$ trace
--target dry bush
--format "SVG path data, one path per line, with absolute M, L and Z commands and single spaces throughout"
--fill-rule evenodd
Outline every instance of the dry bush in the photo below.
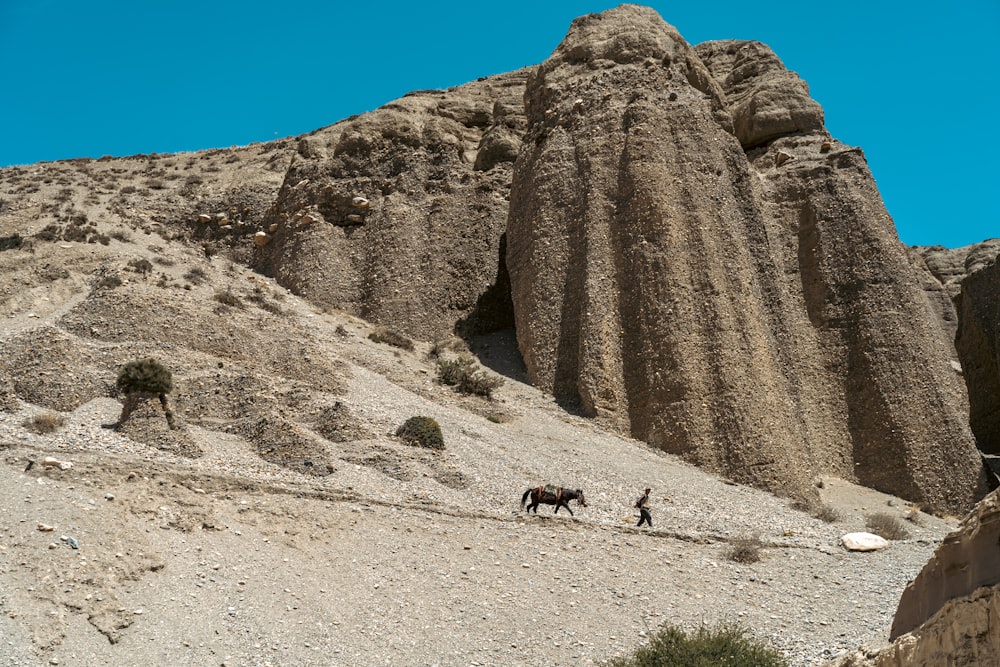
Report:
M 413 341 L 405 336 L 389 329 L 381 327 L 370 334 L 368 338 L 373 341 L 386 344 L 412 352 L 415 348 Z
M 866 517 L 866 527 L 868 531 L 889 540 L 902 540 L 909 538 L 909 533 L 898 517 L 892 514 L 886 513 L 876 513 Z
M 732 540 L 725 552 L 725 557 L 732 561 L 742 563 L 754 563 L 761 560 L 761 551 L 764 545 L 758 535 L 754 535 L 738 537 Z
M 813 517 L 828 523 L 833 523 L 841 519 L 839 512 L 831 505 L 801 500 L 794 500 L 790 505 L 791 509 L 804 512 L 809 514 Z
M 47 434 L 55 432 L 65 424 L 65 420 L 61 415 L 50 412 L 46 412 L 38 414 L 24 422 L 23 426 L 37 434 Z
M 504 379 L 489 375 L 483 371 L 477 369 L 474 359 L 468 355 L 461 355 L 453 359 L 439 359 L 437 363 L 437 371 L 439 380 L 444 384 L 454 386 L 460 393 L 479 395 L 490 399 L 494 390 L 503 385 Z
M 200 285 L 208 280 L 208 276 L 206 271 L 200 267 L 193 267 L 184 274 L 182 278 L 195 285 Z
M 216 291 L 213 297 L 216 301 L 226 306 L 237 308 L 243 308 L 243 303 L 239 296 L 233 293 L 231 289 L 227 288 L 226 290 L 220 290 Z

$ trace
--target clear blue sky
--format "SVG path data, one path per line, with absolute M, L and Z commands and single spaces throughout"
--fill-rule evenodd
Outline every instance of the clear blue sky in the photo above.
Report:
M 383 104 L 412 90 L 447 87 L 543 61 L 561 40 L 574 16 L 614 7 L 614 2 L 509 1 L 448 3 L 215 0 L 148 2 L 57 0 L 0 0 L 0 166 L 74 157 L 184 151 L 244 144 L 304 133 Z M 872 0 L 831 2 L 705 2 L 648 2 L 692 44 L 712 39 L 754 39 L 769 44 L 789 68 L 801 74 L 825 110 L 827 127 L 838 140 L 862 147 L 904 243 L 956 247 L 1000 236 L 996 127 L 1000 105 L 1000 2 L 993 0 L 934 3 Z

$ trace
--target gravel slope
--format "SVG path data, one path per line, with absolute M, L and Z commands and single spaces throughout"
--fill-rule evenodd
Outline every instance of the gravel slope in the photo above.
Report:
M 23 403 L 15 413 L 0 413 L 0 500 L 10 511 L 0 517 L 0 584 L 3 588 L 0 665 L 209 665 L 467 665 L 592 664 L 631 649 L 660 623 L 739 622 L 784 651 L 796 666 L 813 664 L 886 634 L 902 589 L 926 562 L 949 523 L 926 515 L 908 526 L 913 537 L 874 554 L 847 553 L 838 545 L 841 533 L 864 529 L 864 514 L 881 511 L 905 514 L 903 502 L 831 478 L 823 484 L 824 501 L 838 508 L 843 519 L 831 525 L 789 508 L 786 500 L 731 484 L 566 413 L 535 389 L 509 378 L 494 404 L 510 421 L 497 424 L 466 408 L 470 403 L 432 382 L 429 362 L 370 343 L 352 330 L 345 343 L 351 380 L 343 399 L 376 433 L 370 440 L 342 445 L 336 471 L 319 479 L 261 461 L 239 437 L 188 427 L 204 456 L 186 460 L 99 427 L 117 417 L 119 403 L 98 398 L 65 415 L 66 426 L 52 435 L 34 435 L 22 423 L 41 410 Z M 448 448 L 442 454 L 412 453 L 388 435 L 403 415 L 428 414 L 441 422 Z M 526 516 L 517 505 L 523 490 L 546 481 L 585 489 L 589 507 L 573 506 L 573 518 L 544 505 L 537 516 Z M 746 566 L 723 556 L 730 540 L 755 533 L 764 541 L 763 561 Z M 397 454 L 405 475 L 389 476 L 376 465 L 351 464 L 348 454 L 363 449 Z M 653 487 L 654 530 L 636 530 L 630 502 L 645 485 Z M 74 463 L 68 470 L 24 465 L 47 454 Z M 327 327 L 332 316 L 315 315 L 302 326 Z M 76 538 L 80 549 L 71 549 L 61 536 Z

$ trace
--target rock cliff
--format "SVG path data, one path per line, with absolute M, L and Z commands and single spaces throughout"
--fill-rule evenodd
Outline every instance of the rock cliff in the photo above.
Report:
M 894 667 L 950 664 L 959 665 L 995 665 L 1000 654 L 1000 551 L 996 548 L 1000 537 L 1000 495 L 995 491 L 982 501 L 941 544 L 929 562 L 903 592 L 890 633 L 891 645 L 870 650 L 859 650 L 835 662 L 836 667 Z
M 527 135 L 514 170 L 507 233 L 507 260 L 520 348 L 532 380 L 586 413 L 621 425 L 637 437 L 739 481 L 808 497 L 813 476 L 825 471 L 938 508 L 967 508 L 986 491 L 985 477 L 966 419 L 962 381 L 948 362 L 950 354 L 876 188 L 861 150 L 835 142 L 822 127 L 822 112 L 802 82 L 765 46 L 752 42 L 712 42 L 692 48 L 651 9 L 627 6 L 577 20 L 552 56 L 531 74 L 526 89 Z
M 483 79 L 452 90 L 414 92 L 377 110 L 302 137 L 274 205 L 265 217 L 270 239 L 255 254 L 254 266 L 314 303 L 343 310 L 429 341 L 452 333 L 456 326 L 464 332 L 509 328 L 513 324 L 507 291 L 489 289 L 504 278 L 501 251 L 506 220 L 511 167 L 519 149 L 524 117 L 522 101 L 525 71 Z

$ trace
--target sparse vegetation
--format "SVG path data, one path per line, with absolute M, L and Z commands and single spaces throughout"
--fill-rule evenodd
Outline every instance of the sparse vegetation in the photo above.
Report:
M 158 396 L 170 429 L 175 427 L 173 414 L 169 407 L 166 395 L 173 390 L 172 372 L 154 358 L 150 357 L 129 362 L 120 369 L 114 386 L 120 394 L 124 395 L 122 412 L 117 422 L 110 426 L 114 428 L 120 427 L 140 403 L 151 395 Z
M 909 538 L 909 534 L 899 518 L 892 514 L 886 513 L 876 513 L 866 517 L 866 527 L 868 531 L 889 540 L 901 540 Z
M 155 359 L 151 357 L 126 363 L 119 371 L 116 381 L 116 388 L 123 394 L 142 392 L 158 394 L 170 393 L 173 389 L 172 374 L 168 369 Z
M 20 248 L 23 242 L 23 238 L 18 234 L 16 233 L 11 235 L 3 237 L 0 237 L 0 251 L 15 249 Z
M 225 290 L 217 290 L 213 296 L 214 300 L 226 306 L 237 308 L 243 308 L 243 301 L 232 291 L 230 287 Z
M 409 417 L 396 431 L 396 436 L 401 438 L 410 444 L 430 449 L 441 450 L 445 448 L 442 431 L 437 421 L 432 418 L 424 416 Z
M 805 512 L 816 518 L 828 523 L 833 523 L 841 519 L 839 512 L 831 505 L 800 500 L 795 500 L 789 506 L 795 510 Z
M 102 277 L 95 286 L 100 289 L 113 289 L 120 286 L 124 283 L 119 276 L 113 274 Z
M 200 267 L 193 267 L 184 274 L 183 278 L 194 285 L 199 285 L 207 281 L 208 277 L 207 272 Z
M 23 426 L 37 434 L 47 434 L 55 432 L 65 424 L 64 418 L 60 414 L 49 412 L 46 412 L 37 414 L 23 423 Z
M 386 344 L 412 352 L 415 348 L 413 341 L 409 338 L 395 331 L 382 327 L 369 334 L 369 339 L 376 342 Z
M 738 537 L 733 539 L 725 551 L 725 557 L 729 560 L 740 563 L 746 564 L 759 562 L 761 559 L 761 552 L 763 544 L 758 535 L 754 535 Z
M 503 379 L 489 375 L 485 372 L 476 368 L 476 361 L 469 355 L 461 355 L 451 359 L 439 359 L 437 363 L 437 372 L 439 380 L 444 384 L 454 386 L 460 393 L 480 395 L 488 398 L 492 398 L 492 392 L 503 384 Z
M 153 266 L 151 262 L 144 258 L 139 259 L 133 259 L 127 265 L 130 270 L 143 275 L 148 274 L 153 271 Z
M 747 631 L 735 625 L 722 625 L 712 628 L 701 626 L 691 634 L 673 626 L 663 625 L 650 639 L 649 643 L 638 648 L 630 655 L 613 659 L 603 664 L 608 667 L 787 667 L 789 663 L 778 651 L 749 636 Z

